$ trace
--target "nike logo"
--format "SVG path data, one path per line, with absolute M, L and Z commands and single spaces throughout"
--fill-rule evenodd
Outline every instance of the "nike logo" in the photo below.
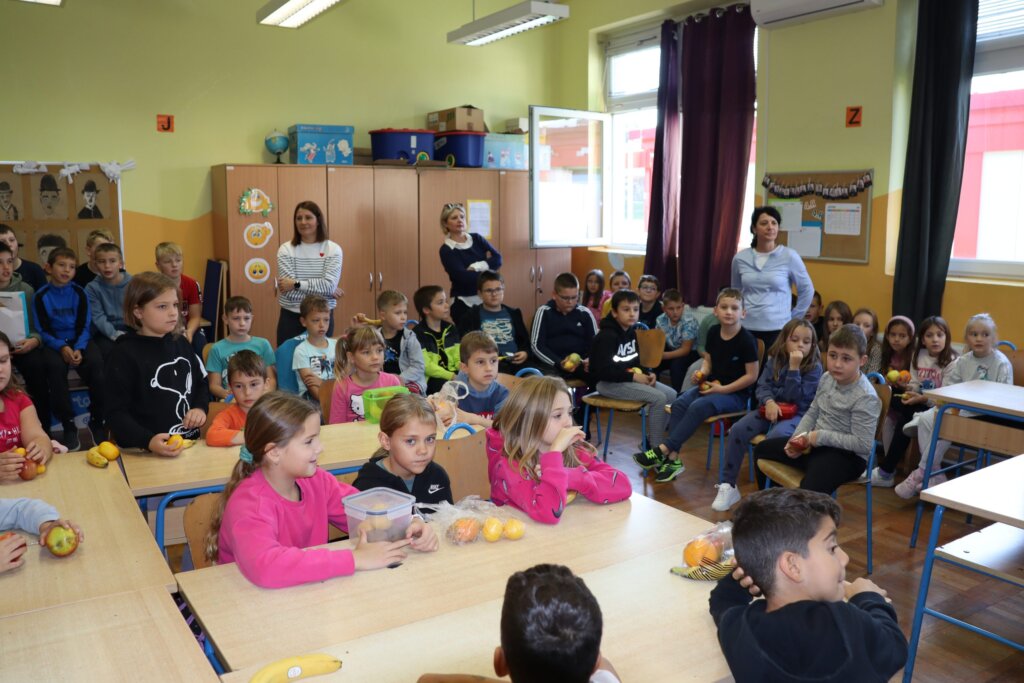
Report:
M 443 488 L 439 485 L 435 484 L 429 486 L 428 490 L 428 494 L 432 494 L 436 493 L 442 489 Z

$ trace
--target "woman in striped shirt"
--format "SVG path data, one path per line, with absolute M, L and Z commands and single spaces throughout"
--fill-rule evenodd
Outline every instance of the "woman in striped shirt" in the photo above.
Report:
M 343 256 L 341 247 L 336 243 L 327 239 L 327 230 L 321 209 L 313 201 L 303 201 L 297 205 L 294 214 L 294 235 L 291 241 L 281 245 L 277 253 L 278 275 L 278 299 L 281 309 L 277 330 L 277 345 L 290 338 L 302 334 L 305 330 L 300 321 L 299 310 L 303 299 L 310 294 L 319 294 L 328 300 L 331 316 L 327 336 L 333 336 L 334 324 L 333 314 L 338 300 L 345 293 L 339 288 Z

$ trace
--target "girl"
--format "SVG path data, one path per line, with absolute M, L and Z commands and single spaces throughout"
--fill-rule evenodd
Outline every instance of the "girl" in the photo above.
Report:
M 487 241 L 483 235 L 468 232 L 465 210 L 461 203 L 449 203 L 444 205 L 440 217 L 440 225 L 445 238 L 439 250 L 440 260 L 451 281 L 451 319 L 458 326 L 462 317 L 472 306 L 482 304 L 477 287 L 477 281 L 480 273 L 487 270 L 498 271 L 502 264 L 502 257 L 499 251 Z
M 381 371 L 384 361 L 385 343 L 378 328 L 369 325 L 350 328 L 338 339 L 336 348 L 335 372 L 337 379 L 332 395 L 329 424 L 359 421 L 366 419 L 362 395 L 366 390 L 387 387 L 401 386 L 401 377 Z
M 611 294 L 621 289 L 632 289 L 631 278 L 627 272 L 619 270 L 612 273 L 609 282 Z M 609 314 L 611 309 L 610 295 L 601 308 L 601 315 L 595 317 L 598 321 Z
M 773 437 L 789 437 L 812 402 L 822 373 L 819 350 L 813 325 L 805 319 L 793 319 L 788 322 L 768 352 L 764 369 L 758 381 L 755 393 L 763 416 L 759 410 L 752 411 L 735 423 L 729 432 L 722 481 L 717 485 L 718 493 L 711 507 L 717 511 L 726 511 L 741 499 L 736 484 L 737 475 L 752 438 L 759 434 L 769 434 Z M 783 416 L 781 403 L 795 404 L 796 410 L 792 415 Z
M 586 277 L 584 291 L 581 301 L 584 306 L 590 310 L 596 321 L 601 318 L 601 312 L 606 301 L 611 298 L 612 292 L 604 289 L 605 283 L 604 275 L 602 269 L 594 269 L 589 271 Z
M 867 340 L 868 361 L 862 370 L 866 374 L 873 372 L 880 372 L 882 368 L 881 359 L 881 346 L 877 338 L 879 325 L 877 315 L 872 309 L 862 308 L 857 310 L 853 317 L 853 323 L 861 327 Z
M 277 253 L 278 277 L 277 281 L 278 302 L 281 307 L 277 330 L 277 346 L 281 345 L 285 340 L 303 334 L 305 330 L 300 320 L 300 305 L 308 294 L 317 294 L 327 298 L 330 316 L 327 337 L 333 337 L 334 327 L 333 313 L 339 298 L 345 294 L 339 287 L 342 269 L 343 252 L 340 246 L 327 238 L 327 227 L 320 207 L 312 201 L 302 201 L 296 205 L 293 217 L 294 233 L 292 239 L 282 244 Z
M 24 391 L 19 381 L 12 374 L 12 345 L 7 335 L 0 331 L 0 483 L 17 482 L 27 457 L 38 465 L 46 465 L 52 457 L 53 449 L 49 438 L 44 431 L 32 401 Z M 24 448 L 24 454 L 14 452 L 18 448 Z
M 872 485 L 890 487 L 894 485 L 893 475 L 905 452 L 911 438 L 902 431 L 915 414 L 928 409 L 928 399 L 919 391 L 941 387 L 946 369 L 957 356 L 951 345 L 951 333 L 945 320 L 937 315 L 926 319 L 921 323 L 916 342 L 917 351 L 910 368 L 911 380 L 899 401 L 892 401 L 889 416 L 892 421 L 892 434 L 888 435 L 888 444 L 885 448 L 885 454 L 879 466 L 872 473 Z M 890 430 L 888 418 L 885 430 Z
M 453 503 L 450 479 L 443 467 L 434 462 L 437 428 L 435 412 L 426 398 L 412 394 L 399 394 L 388 400 L 381 415 L 379 438 L 381 446 L 360 470 L 353 484 L 359 491 L 377 487 L 385 487 L 414 495 L 417 503 L 436 504 L 444 501 Z
M 357 570 L 378 569 L 405 559 L 404 546 L 425 552 L 437 550 L 438 542 L 431 528 L 418 518 L 413 519 L 402 541 L 368 543 L 362 530 L 353 550 L 308 549 L 328 542 L 328 522 L 348 532 L 343 497 L 359 492 L 315 465 L 323 449 L 319 436 L 321 419 L 316 406 L 294 395 L 274 392 L 262 396 L 248 413 L 244 442 L 206 539 L 206 557 L 221 564 L 236 562 L 241 573 L 254 584 L 267 588 L 290 586 L 352 574 Z
M 107 360 L 105 389 L 106 393 L 106 421 L 119 447 L 144 448 L 160 456 L 177 456 L 182 450 L 182 438 L 171 439 L 172 435 L 190 439 L 198 438 L 199 429 L 205 422 L 209 399 L 205 368 L 183 336 L 179 317 L 178 288 L 174 281 L 162 274 L 146 272 L 132 277 L 125 291 L 124 320 L 131 329 L 115 341 L 115 350 Z
M 914 351 L 913 343 L 915 330 L 912 321 L 904 316 L 894 316 L 887 324 L 881 346 L 880 365 L 886 375 L 890 370 L 905 371 L 910 372 Z M 905 389 L 910 382 L 898 380 L 892 383 L 896 389 Z
M 965 337 L 967 351 L 948 366 L 948 370 L 944 373 L 943 384 L 947 386 L 973 380 L 980 380 L 1013 384 L 1013 370 L 1009 360 L 996 347 L 998 339 L 995 322 L 986 312 L 973 316 L 967 323 Z M 896 495 L 909 500 L 924 487 L 938 484 L 946 480 L 945 474 L 934 475 L 925 483 L 926 470 L 937 411 L 934 407 L 922 413 L 915 426 L 913 420 L 906 426 L 905 431 L 916 432 L 921 452 L 921 459 L 917 468 L 902 482 L 895 487 Z M 938 440 L 931 460 L 933 469 L 939 469 L 944 455 L 950 445 L 949 441 Z M 976 419 L 1001 423 L 998 418 L 981 416 Z M 972 417 L 968 411 L 960 411 L 962 417 Z M 1020 422 L 1006 422 L 1010 426 L 1019 427 Z
M 853 314 L 848 304 L 841 300 L 837 300 L 832 302 L 826 307 L 822 316 L 823 320 L 823 328 L 824 332 L 819 341 L 819 350 L 823 359 L 827 358 L 827 350 L 828 340 L 831 335 L 845 324 L 849 324 L 853 322 Z
M 606 504 L 624 500 L 631 495 L 631 484 L 623 473 L 596 458 L 596 451 L 584 438 L 583 430 L 573 425 L 571 393 L 562 379 L 550 376 L 526 378 L 514 388 L 486 434 L 488 466 L 492 500 L 499 505 L 510 504 L 522 510 L 534 520 L 549 524 L 557 524 L 566 506 L 568 493 L 573 490 L 593 502 Z

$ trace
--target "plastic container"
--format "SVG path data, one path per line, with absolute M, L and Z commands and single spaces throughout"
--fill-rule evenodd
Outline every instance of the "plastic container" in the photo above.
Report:
M 389 128 L 370 131 L 372 154 L 373 160 L 404 160 L 411 165 L 420 160 L 431 160 L 435 139 L 435 134 L 432 130 L 420 129 L 393 129 Z
M 384 408 L 388 400 L 396 395 L 404 393 L 410 393 L 408 388 L 401 386 L 393 386 L 366 390 L 362 395 L 364 410 L 364 416 L 369 423 L 378 424 Z
M 483 164 L 485 168 L 496 168 L 516 170 L 527 170 L 529 166 L 529 151 L 528 136 L 523 134 L 495 134 L 487 133 L 484 142 L 484 157 Z
M 288 128 L 289 144 L 289 161 L 293 164 L 312 164 L 349 165 L 353 164 L 353 144 L 354 128 L 350 126 L 303 124 L 296 124 Z
M 434 160 L 445 161 L 449 167 L 464 167 L 477 168 L 482 167 L 484 158 L 484 140 L 487 133 L 470 131 L 456 131 L 436 134 L 434 141 Z
M 349 530 L 349 535 L 354 539 L 358 538 L 360 532 L 366 529 L 368 542 L 389 541 L 396 541 L 403 538 L 411 521 L 415 499 L 412 495 L 384 487 L 376 487 L 363 492 L 351 495 L 343 499 Z

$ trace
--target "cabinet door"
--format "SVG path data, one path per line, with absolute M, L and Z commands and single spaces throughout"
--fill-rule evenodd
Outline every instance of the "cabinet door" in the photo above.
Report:
M 503 262 L 502 273 L 505 280 L 505 304 L 521 309 L 525 319 L 528 323 L 536 309 L 536 263 L 534 250 L 529 247 L 529 177 L 526 171 L 499 171 L 501 235 L 498 247 L 502 254 Z
M 340 334 L 345 330 L 354 314 L 362 312 L 374 317 L 375 301 L 374 240 L 374 178 L 373 169 L 368 167 L 333 167 L 327 167 L 327 221 L 333 240 L 341 246 L 343 253 L 341 285 L 346 294 L 338 303 L 335 315 L 335 333 Z
M 409 300 L 409 318 L 419 319 L 412 304 L 413 294 L 420 285 L 418 210 L 418 179 L 415 169 L 397 168 L 374 168 L 374 188 L 375 258 L 378 296 L 383 290 L 395 290 L 404 294 Z
M 565 272 L 571 272 L 571 248 L 544 248 L 535 250 L 537 269 L 537 280 L 535 288 L 536 296 L 535 303 L 538 307 L 551 298 L 554 287 L 554 281 L 558 274 Z
M 304 201 L 314 201 L 326 215 L 327 203 L 326 166 L 283 165 L 278 167 L 278 196 L 275 200 L 276 207 L 280 214 L 281 229 L 278 231 L 279 245 L 291 240 L 294 234 L 294 225 L 293 220 L 295 209 L 298 203 Z M 328 238 L 332 238 L 330 228 L 329 221 L 327 225 Z

